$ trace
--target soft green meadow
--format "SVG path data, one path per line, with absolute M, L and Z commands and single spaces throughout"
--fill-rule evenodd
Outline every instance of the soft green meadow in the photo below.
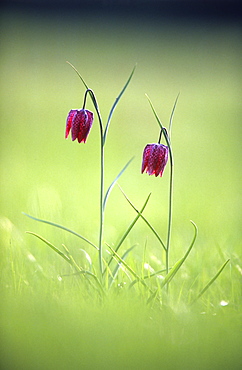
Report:
M 1 368 L 8 369 L 235 369 L 241 368 L 241 278 L 242 272 L 241 249 L 241 98 L 240 29 L 235 23 L 187 23 L 141 20 L 100 19 L 92 17 L 38 17 L 25 14 L 3 13 L 1 17 L 1 197 L 0 221 L 1 239 Z M 130 159 L 135 158 L 117 182 L 137 209 L 141 209 L 150 192 L 150 198 L 143 214 L 165 241 L 167 229 L 169 163 L 162 178 L 140 174 L 142 153 L 146 144 L 157 142 L 159 129 L 145 94 L 149 95 L 163 124 L 167 128 L 175 98 L 180 93 L 173 121 L 172 140 L 175 166 L 173 218 L 170 257 L 170 268 L 184 256 L 194 236 L 193 220 L 198 228 L 198 236 L 188 257 L 169 285 L 169 291 L 161 286 L 165 272 L 145 280 L 160 298 L 150 296 L 150 292 L 139 282 L 130 286 L 135 277 L 123 265 L 111 289 L 107 290 L 107 281 L 103 282 L 104 292 L 82 274 L 76 274 L 69 264 L 45 244 L 25 231 L 36 232 L 64 252 L 63 243 L 82 268 L 98 273 L 98 254 L 94 248 L 73 234 L 26 217 L 21 212 L 68 227 L 97 245 L 99 222 L 99 175 L 100 171 L 98 122 L 96 117 L 86 145 L 64 139 L 66 117 L 70 109 L 81 108 L 85 89 L 67 60 L 74 64 L 95 94 L 104 120 L 136 63 L 136 70 L 114 113 L 106 144 L 105 190 Z M 164 251 L 152 232 L 140 217 L 120 248 L 120 256 L 133 246 L 125 261 L 142 278 L 165 268 Z M 109 197 L 105 214 L 104 237 L 105 246 L 115 247 L 137 215 L 116 183 Z M 229 261 L 219 276 L 211 282 L 227 259 Z M 94 111 L 90 98 L 86 108 Z

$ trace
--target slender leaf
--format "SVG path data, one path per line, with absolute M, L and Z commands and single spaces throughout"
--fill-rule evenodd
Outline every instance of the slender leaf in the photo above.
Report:
M 120 186 L 119 187 L 124 196 L 128 202 L 132 207 L 140 216 L 152 231 L 166 252 L 166 247 L 164 243 L 157 232 L 156 231 L 146 218 L 142 215 L 129 199 Z
M 87 90 L 88 88 L 89 90 L 88 86 L 78 71 L 69 61 L 66 61 L 74 70 L 77 74 L 81 80 Z
M 151 193 L 150 193 L 147 198 L 141 210 L 134 220 L 133 221 L 129 226 L 116 247 L 115 252 L 117 252 L 124 241 L 136 223 L 140 217 L 140 216 L 144 210 L 148 202 L 151 195 Z M 111 256 L 110 261 L 109 259 L 108 266 L 109 266 L 112 260 L 113 256 Z
M 127 163 L 110 185 L 109 188 L 108 188 L 104 198 L 103 205 L 103 211 L 104 211 L 106 204 L 107 200 L 112 189 L 120 177 L 132 161 L 134 158 L 133 156 Z
M 146 275 L 145 274 L 144 279 L 148 279 L 158 275 L 159 274 L 163 273 L 167 270 L 166 269 L 162 269 L 162 270 L 157 271 L 148 275 Z
M 112 115 L 121 97 L 129 84 L 130 81 L 133 75 L 136 68 L 136 65 L 135 65 L 126 83 L 118 96 L 115 101 L 110 111 L 107 122 L 104 133 L 104 143 L 105 143 L 107 135 L 107 134 L 109 127 L 111 121 Z
M 180 93 L 180 91 L 177 96 L 174 104 L 173 107 L 170 118 L 169 123 L 169 136 L 171 139 L 171 131 L 173 119 L 174 114 L 177 103 Z
M 153 292 L 153 291 L 146 283 L 126 262 L 119 256 L 111 246 L 108 246 L 111 251 L 115 257 L 116 257 L 119 262 L 123 264 L 126 269 L 134 276 L 135 280 L 139 282 L 150 292 L 152 296 L 155 295 L 156 292 Z M 132 284 L 132 282 L 130 286 L 131 288 Z
M 35 217 L 28 214 L 24 212 L 21 213 L 28 217 L 36 221 L 48 224 L 55 227 L 59 228 L 68 232 L 80 238 L 92 246 L 96 249 L 98 250 L 98 247 L 90 241 L 81 235 L 73 231 L 72 230 L 65 227 L 56 223 L 55 223 L 41 219 Z
M 92 261 L 90 256 L 85 250 L 81 248 L 80 251 L 82 251 L 84 253 L 85 257 L 89 264 L 91 270 L 92 268 Z
M 108 246 L 111 251 L 114 257 L 115 256 L 119 262 L 123 264 L 130 273 L 139 281 L 145 286 L 148 288 L 147 284 L 143 281 L 133 269 L 122 259 L 112 247 L 108 245 Z
M 47 240 L 41 236 L 33 232 L 27 231 L 25 232 L 32 235 L 33 235 L 38 238 L 46 244 L 53 250 L 69 263 L 72 264 L 71 259 L 68 257 L 61 251 L 51 243 Z
M 74 258 L 67 247 L 65 246 L 67 245 L 63 244 L 62 245 L 66 252 L 70 260 L 72 265 L 76 270 L 77 272 L 81 272 L 83 269 L 83 268 L 79 266 L 77 262 L 76 262 Z
M 162 269 L 164 270 L 160 270 L 148 275 L 146 275 L 142 278 L 145 279 L 143 280 L 151 278 L 159 274 L 166 272 L 166 269 Z M 136 284 L 137 282 L 137 280 L 135 280 L 131 283 L 130 287 Z
M 77 74 L 81 80 L 86 89 L 89 94 L 91 98 L 96 111 L 99 119 L 99 123 L 102 131 L 103 131 L 102 122 L 102 120 L 101 115 L 99 110 L 98 105 L 94 92 L 90 89 L 86 83 L 83 78 L 78 71 L 71 63 L 67 61 L 67 62 L 74 70 Z M 103 139 L 103 133 L 102 135 L 102 141 Z
M 190 221 L 194 227 L 194 236 L 190 245 L 187 251 L 183 257 L 174 264 L 176 265 L 173 266 L 165 277 L 161 284 L 161 288 L 163 287 L 171 281 L 179 270 L 187 258 L 193 247 L 197 237 L 197 233 L 198 231 L 196 224 L 192 221 Z
M 230 260 L 229 258 L 221 267 L 215 275 L 201 291 L 198 295 L 195 300 L 192 301 L 192 304 L 198 300 L 206 291 L 214 282 L 219 276 L 222 272 Z
M 190 245 L 188 249 L 183 258 L 184 262 L 183 260 L 184 263 L 185 261 L 186 260 L 194 245 L 197 237 L 198 231 L 197 225 L 191 220 L 190 221 L 192 224 L 194 228 L 194 236 Z
M 152 110 L 159 125 L 164 135 L 165 139 L 166 142 L 170 152 L 170 160 L 172 161 L 172 151 L 170 141 L 166 130 L 162 124 L 159 118 L 151 101 L 147 94 L 146 95 L 146 96 L 148 100 Z M 172 164 L 174 163 L 170 163 Z
M 92 277 L 93 277 L 101 291 L 102 291 L 103 295 L 105 293 L 102 285 L 100 281 L 96 275 L 90 271 L 86 270 L 82 270 L 81 272 L 80 270 L 80 273 L 85 275 L 86 274 L 91 276 Z
M 112 283 L 115 279 L 120 268 L 121 264 L 119 263 L 118 262 L 113 272 L 110 277 L 111 277 L 111 281 L 110 286 L 111 288 Z M 125 259 L 129 253 L 133 250 L 135 246 L 130 247 L 124 254 L 123 254 L 121 258 L 123 259 L 121 260 L 125 260 Z
M 165 277 L 161 284 L 161 288 L 162 288 L 171 281 L 180 268 L 184 261 L 184 258 L 181 258 L 180 260 L 176 262 L 174 266 L 173 266 Z

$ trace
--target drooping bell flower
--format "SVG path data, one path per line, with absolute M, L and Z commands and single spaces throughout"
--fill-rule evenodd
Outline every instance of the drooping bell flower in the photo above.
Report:
M 79 143 L 83 142 L 85 143 L 93 122 L 93 114 L 92 112 L 87 110 L 88 109 L 83 109 L 79 110 L 75 109 L 76 110 L 70 110 L 69 114 L 68 115 L 66 123 L 66 127 L 65 138 L 67 138 L 69 134 L 69 133 L 71 129 L 72 141 L 73 141 L 77 139 Z
M 167 146 L 162 144 L 147 144 L 145 148 L 143 153 L 143 157 L 141 173 L 144 173 L 144 171 L 150 175 L 151 175 L 155 174 L 156 178 L 158 175 L 162 176 L 165 167 L 168 159 L 168 156 L 169 150 Z

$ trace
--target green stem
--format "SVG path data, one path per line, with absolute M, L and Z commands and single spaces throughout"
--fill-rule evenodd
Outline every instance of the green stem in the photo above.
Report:
M 168 217 L 168 226 L 167 235 L 166 254 L 166 272 L 168 275 L 169 269 L 169 258 L 170 240 L 171 236 L 172 220 L 172 211 L 173 191 L 173 158 L 172 151 L 170 146 L 169 144 L 170 163 L 170 173 L 169 192 L 169 203 L 168 208 L 169 206 Z
M 169 258 L 170 240 L 171 236 L 172 218 L 172 208 L 173 186 L 173 172 L 174 174 L 173 168 L 174 166 L 172 150 L 171 145 L 171 129 L 173 117 L 179 94 L 178 94 L 173 107 L 170 119 L 169 128 L 169 137 L 167 131 L 163 126 L 148 95 L 146 95 L 148 99 L 150 105 L 161 130 L 159 138 L 160 141 L 162 133 L 163 132 L 164 137 L 169 150 L 170 166 L 170 172 L 169 193 L 169 203 L 168 208 L 169 206 L 168 215 L 168 228 L 167 235 L 166 256 L 166 272 L 168 275 L 169 269 Z
M 104 195 L 104 147 L 103 132 L 101 132 L 101 136 L 100 149 L 101 149 L 100 156 L 100 202 L 100 220 L 99 239 L 99 259 L 100 273 L 102 278 L 103 271 L 103 267 L 102 258 L 103 258 L 102 253 L 102 240 L 103 236 L 104 216 L 104 209 L 103 205 Z
M 81 109 L 85 109 L 86 101 L 88 92 L 89 94 L 91 90 L 89 89 L 87 89 L 84 96 L 83 108 Z
M 99 256 L 100 276 L 102 277 L 103 268 L 102 257 L 102 240 L 103 236 L 104 218 L 104 147 L 106 135 L 107 126 L 104 133 L 102 119 L 94 92 L 90 89 L 80 74 L 77 70 L 71 63 L 67 61 L 67 62 L 75 71 L 79 77 L 86 88 L 84 99 L 83 108 L 84 109 L 86 101 L 87 93 L 89 93 L 96 111 L 98 117 L 100 129 L 100 151 L 101 149 L 100 158 L 100 162 L 101 160 L 100 167 L 100 218 L 99 239 Z M 132 74 L 119 97 L 120 98 L 123 92 L 127 86 L 131 78 L 134 71 L 133 69 Z M 111 114 L 109 119 L 111 119 Z
M 98 242 L 99 249 L 99 260 L 100 276 L 102 277 L 103 270 L 102 253 L 102 241 L 103 237 L 104 217 L 104 209 L 103 205 L 104 197 L 104 137 L 102 120 L 98 106 L 96 98 L 94 93 L 91 89 L 87 89 L 93 102 L 96 111 L 98 116 L 100 131 L 100 217 L 99 238 L 99 244 Z
M 166 130 L 167 129 L 162 128 L 162 132 L 163 130 L 164 132 L 165 139 L 169 149 L 170 159 L 170 174 L 169 195 L 169 204 L 168 225 L 167 240 L 166 261 L 166 272 L 168 275 L 169 267 L 169 257 L 170 239 L 171 235 L 172 219 L 172 204 L 173 198 L 172 200 L 173 194 L 173 181 L 174 167 L 173 156 L 170 141 L 171 143 L 171 131 L 174 113 L 180 93 L 179 92 L 174 103 L 171 114 L 169 122 L 169 137 Z M 168 283 L 167 285 L 167 290 L 168 288 Z

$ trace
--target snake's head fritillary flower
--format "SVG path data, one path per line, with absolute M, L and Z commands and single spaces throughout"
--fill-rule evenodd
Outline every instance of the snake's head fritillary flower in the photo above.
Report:
M 67 138 L 71 129 L 72 141 L 73 141 L 77 139 L 79 143 L 83 142 L 85 143 L 93 122 L 93 113 L 87 110 L 88 109 L 83 109 L 79 110 L 75 109 L 76 110 L 70 110 L 69 114 L 68 115 L 66 123 L 66 127 L 65 138 Z
M 167 146 L 162 144 L 147 144 L 144 150 L 143 155 L 143 159 L 141 172 L 144 173 L 144 171 L 150 175 L 151 175 L 155 174 L 156 178 L 158 175 L 162 176 L 165 167 L 168 159 L 168 156 L 169 150 Z

